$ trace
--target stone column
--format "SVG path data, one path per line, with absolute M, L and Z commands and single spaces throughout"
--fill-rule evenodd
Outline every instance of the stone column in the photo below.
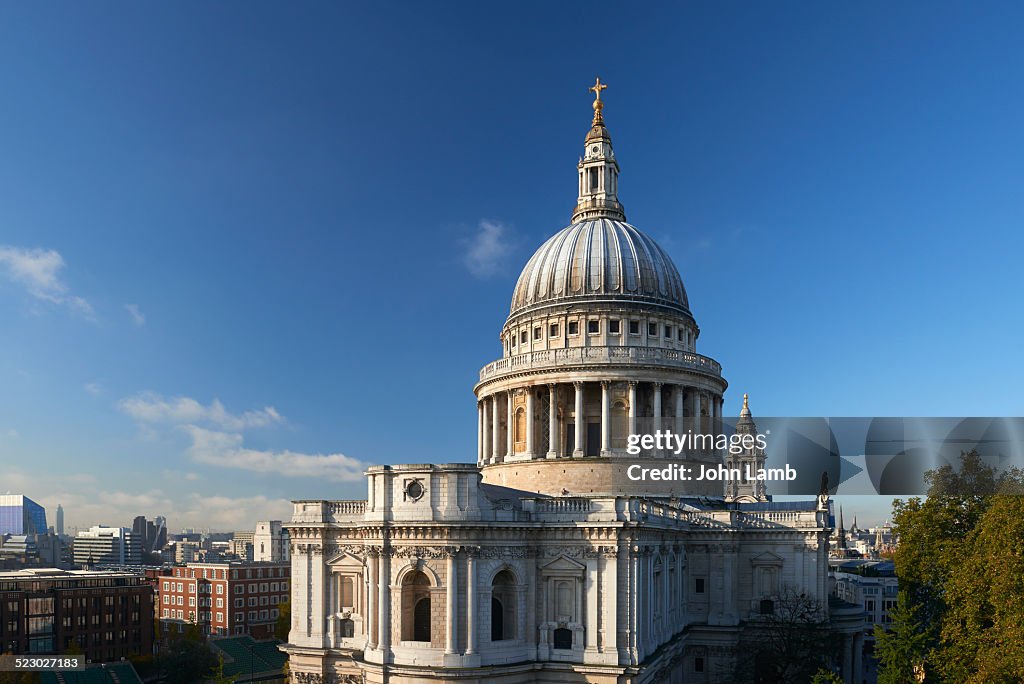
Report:
M 611 430 L 610 409 L 610 394 L 609 381 L 601 381 L 602 392 L 601 407 L 601 456 L 609 456 L 611 439 L 610 434 Z
M 628 422 L 630 434 L 637 434 L 637 413 L 636 409 L 637 395 L 637 382 L 631 380 L 628 384 L 628 399 L 629 405 Z
M 513 411 L 514 401 L 514 394 L 513 390 L 509 390 L 506 394 L 507 410 L 506 434 L 507 440 L 507 457 L 512 457 L 514 454 L 514 415 Z
M 377 648 L 379 616 L 377 597 L 378 569 L 378 557 L 376 551 L 371 550 L 368 554 L 366 567 L 367 579 L 367 648 L 371 650 Z
M 615 654 L 612 663 L 618 664 L 617 646 L 618 626 L 618 557 L 614 547 L 606 547 L 603 551 L 603 572 L 599 574 L 602 592 L 602 612 L 599 645 L 603 653 Z
M 656 432 L 662 429 L 662 389 L 663 385 L 660 381 L 653 383 L 653 418 L 652 429 Z M 656 449 L 654 455 L 659 457 L 664 456 L 664 452 Z
M 492 462 L 496 463 L 500 461 L 500 429 L 499 397 L 496 392 L 492 397 Z
M 484 420 L 483 405 L 481 401 L 478 401 L 478 464 L 484 464 L 483 445 L 483 426 Z
M 533 459 L 535 452 L 534 429 L 534 415 L 535 405 L 533 387 L 527 387 L 525 416 L 526 424 L 526 452 L 529 457 Z
M 485 397 L 482 401 L 482 455 L 485 463 L 492 462 L 490 451 L 491 441 L 490 432 L 491 422 L 489 413 L 490 405 L 489 399 Z
M 477 609 L 476 604 L 476 578 L 475 557 L 478 552 L 477 549 L 468 549 L 466 555 L 467 573 L 466 612 L 467 640 L 466 655 L 474 655 L 476 652 L 477 638 L 476 613 Z
M 379 559 L 379 596 L 378 603 L 379 625 L 379 637 L 378 644 L 383 656 L 383 662 L 387 662 L 388 653 L 391 644 L 390 623 L 391 613 L 390 590 L 390 557 L 385 552 L 381 552 Z
M 716 397 L 710 395 L 709 400 L 710 432 L 718 433 L 718 418 L 720 417 L 718 413 L 718 401 Z
M 557 406 L 557 385 L 552 382 L 549 386 L 549 448 L 547 454 L 547 458 L 555 458 L 558 454 L 558 429 Z
M 575 439 L 573 457 L 579 458 L 584 456 L 583 444 L 584 436 L 583 396 L 584 382 L 574 382 L 575 398 L 574 439 Z
M 674 428 L 677 433 L 682 433 L 685 429 L 683 425 L 684 413 L 684 389 L 682 385 L 675 385 L 674 388 L 675 412 L 675 424 Z
M 694 393 L 694 405 L 695 427 L 695 432 L 699 433 L 703 433 L 703 423 L 701 414 L 702 410 L 702 398 L 699 390 L 695 388 Z
M 456 562 L 457 551 L 453 549 L 448 551 L 446 586 L 446 628 L 445 655 L 456 654 L 457 595 L 457 577 Z
M 597 651 L 597 638 L 599 626 L 598 599 L 599 590 L 598 581 L 598 552 L 597 549 L 585 552 L 586 577 L 584 586 L 585 592 L 585 620 L 584 624 L 585 634 L 585 650 L 593 653 Z M 586 653 L 583 659 L 587 660 Z

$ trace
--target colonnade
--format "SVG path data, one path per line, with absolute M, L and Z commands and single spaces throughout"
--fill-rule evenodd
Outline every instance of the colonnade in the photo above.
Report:
M 595 456 L 607 456 L 622 452 L 628 435 L 668 428 L 678 433 L 688 430 L 703 433 L 714 431 L 722 415 L 722 399 L 719 394 L 693 386 L 673 383 L 610 381 L 555 383 L 528 385 L 483 396 L 478 402 L 478 463 L 482 465 L 500 463 L 506 460 Z M 538 390 L 547 393 L 547 440 L 538 439 L 536 423 L 544 421 L 536 408 Z M 600 386 L 599 412 L 586 412 L 586 394 L 596 385 Z M 650 398 L 649 415 L 638 416 L 640 394 Z M 587 434 L 587 425 L 599 426 L 599 435 Z M 612 416 L 617 410 L 626 421 L 616 421 Z M 516 401 L 517 393 L 524 393 L 524 401 Z M 526 421 L 521 428 L 516 420 Z M 613 395 L 617 399 L 613 408 Z

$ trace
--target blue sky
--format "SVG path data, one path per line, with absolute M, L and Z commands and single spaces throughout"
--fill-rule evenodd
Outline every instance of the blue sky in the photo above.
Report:
M 607 84 L 605 112 L 622 169 L 621 194 L 629 219 L 666 247 L 681 271 L 702 334 L 697 349 L 723 363 L 733 412 L 745 390 L 760 415 L 1020 415 L 1022 408 L 1020 268 L 1024 167 L 1024 54 L 1018 42 L 1024 7 L 1011 3 L 702 3 L 633 5 L 592 3 L 218 3 L 111 3 L 6 4 L 0 11 L 0 457 L 0 490 L 27 493 L 52 509 L 63 502 L 69 525 L 126 524 L 134 514 L 167 515 L 171 526 L 250 527 L 257 517 L 286 515 L 289 498 L 360 498 L 365 463 L 474 461 L 476 410 L 471 390 L 479 367 L 500 355 L 498 338 L 516 276 L 536 245 L 566 224 L 575 198 L 575 165 L 591 115 L 587 87 L 598 73 Z M 849 501 L 845 515 L 861 510 L 860 523 L 885 516 L 877 501 Z

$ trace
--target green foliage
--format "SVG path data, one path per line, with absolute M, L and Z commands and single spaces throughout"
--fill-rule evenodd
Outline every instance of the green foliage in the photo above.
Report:
M 184 634 L 184 639 L 192 642 L 201 643 L 205 641 L 204 636 L 198 625 L 194 622 L 189 624 L 189 625 Z
M 824 668 L 820 668 L 814 675 L 811 680 L 811 684 L 845 684 L 843 680 L 840 676 L 833 672 Z
M 1018 495 L 1024 492 L 1024 477 L 1016 468 L 997 476 L 975 451 L 962 453 L 959 470 L 947 465 L 928 473 L 929 497 L 894 501 L 894 531 L 900 541 L 893 558 L 901 585 L 890 630 L 876 629 L 880 684 L 892 684 L 917 681 L 914 667 L 923 668 L 926 682 L 1024 682 L 1024 549 L 1024 500 Z
M 290 609 L 291 605 L 289 600 L 283 603 L 278 606 L 279 612 L 277 620 L 276 618 L 274 633 L 276 638 L 284 642 L 288 641 L 290 629 Z
M 236 676 L 228 676 L 224 674 L 224 660 L 223 656 L 218 655 L 217 660 L 217 664 L 209 681 L 212 684 L 234 684 L 238 677 Z
M 909 592 L 900 591 L 898 595 L 896 609 L 890 613 L 893 621 L 891 629 L 887 630 L 876 624 L 874 633 L 876 638 L 875 653 L 880 665 L 879 670 L 878 684 L 903 684 L 914 681 L 914 666 L 922 664 L 925 660 L 929 643 L 935 642 L 934 628 L 920 618 L 921 607 L 911 601 Z
M 218 664 L 217 658 L 213 654 L 202 642 L 187 638 L 176 639 L 156 660 L 156 668 L 164 678 L 165 684 L 193 684 L 202 680 L 215 670 Z

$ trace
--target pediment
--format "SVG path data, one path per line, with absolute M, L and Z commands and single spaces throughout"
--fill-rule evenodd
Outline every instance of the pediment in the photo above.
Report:
M 782 565 L 784 561 L 784 558 L 770 551 L 765 551 L 758 555 L 751 558 L 750 560 L 753 565 Z
M 566 556 L 562 555 L 541 567 L 543 573 L 563 573 L 574 574 L 583 572 L 586 569 L 584 565 Z
M 350 568 L 362 568 L 364 564 L 360 558 L 348 552 L 341 552 L 328 560 L 326 564 L 333 569 Z

